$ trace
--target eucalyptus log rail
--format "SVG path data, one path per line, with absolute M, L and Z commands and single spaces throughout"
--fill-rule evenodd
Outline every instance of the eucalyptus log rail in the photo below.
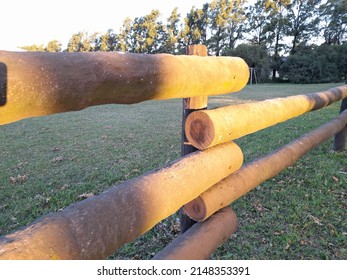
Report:
M 247 84 L 249 73 L 248 65 L 241 58 L 231 57 L 204 57 L 183 55 L 177 56 L 166 54 L 158 54 L 152 55 L 111 52 L 75 53 L 16 52 L 0 51 L 0 125 L 9 123 L 26 118 L 63 112 L 79 110 L 95 105 L 116 103 L 121 104 L 127 104 L 136 103 L 148 100 L 155 100 L 224 94 L 239 91 Z
M 196 224 L 156 255 L 154 259 L 206 259 L 238 227 L 235 213 L 227 206 L 266 180 L 272 178 L 316 146 L 336 134 L 334 149 L 340 150 L 344 149 L 347 131 L 347 112 L 346 108 L 347 84 L 327 91 L 230 106 L 213 110 L 194 111 L 187 119 L 185 129 L 188 139 L 196 148 L 208 150 L 194 152 L 179 159 L 158 170 L 152 171 L 113 187 L 101 194 L 71 205 L 59 212 L 43 216 L 28 226 L 0 238 L 0 259 L 104 259 L 123 245 L 134 240 L 183 206 L 187 214 L 195 220 L 205 222 Z M 151 100 L 178 98 L 196 98 L 204 105 L 208 95 L 224 94 L 241 90 L 248 82 L 249 68 L 241 58 L 224 57 L 174 56 L 165 54 L 151 55 L 111 53 L 22 53 L 0 51 L 0 125 L 9 123 L 25 118 L 83 109 L 89 106 L 117 103 L 128 104 Z M 272 153 L 242 167 L 243 155 L 241 150 L 232 140 L 310 111 L 319 109 L 343 98 L 341 114 L 334 120 L 278 149 Z
M 280 172 L 293 164 L 305 154 L 321 143 L 327 140 L 345 128 L 347 124 L 347 110 L 344 110 L 338 117 L 331 121 L 276 150 L 272 153 L 268 155 L 243 166 L 242 168 L 227 177 L 203 193 L 197 198 L 183 207 L 191 218 L 197 221 L 202 221 L 204 220 L 220 209 L 230 204 L 237 199 L 253 189 L 263 182 L 275 176 Z
M 163 219 L 174 213 L 182 206 L 195 198 L 200 194 L 219 181 L 240 168 L 243 162 L 243 155 L 241 150 L 234 142 L 220 145 L 205 151 L 199 151 L 190 154 L 170 164 L 164 168 L 143 175 L 115 186 L 103 193 L 69 206 L 59 212 L 45 216 L 26 227 L 13 233 L 0 238 L 0 259 L 103 259 L 109 256 L 124 244 L 132 241 L 146 232 Z
M 238 220 L 236 215 L 230 207 L 225 207 L 210 217 L 205 221 L 201 223 L 196 223 L 183 234 L 179 236 L 171 243 L 155 256 L 153 259 L 158 260 L 203 260 L 208 259 L 213 252 L 222 244 L 236 231 L 238 224 Z
M 233 140 L 276 124 L 304 114 L 310 111 L 320 109 L 331 104 L 347 97 L 347 85 L 343 85 L 323 92 L 292 96 L 284 98 L 278 98 L 255 102 L 227 106 L 211 110 L 203 110 L 191 113 L 187 119 L 185 127 L 186 136 L 192 145 L 200 149 L 205 149 L 221 143 Z

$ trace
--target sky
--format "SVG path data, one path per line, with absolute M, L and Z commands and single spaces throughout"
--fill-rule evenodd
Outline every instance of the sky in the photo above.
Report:
M 58 40 L 63 44 L 63 48 L 66 48 L 67 43 L 73 34 L 82 31 L 88 32 L 90 34 L 97 32 L 104 33 L 111 28 L 117 33 L 125 18 L 129 17 L 132 19 L 148 14 L 154 9 L 158 9 L 161 13 L 164 20 L 169 16 L 174 8 L 178 7 L 183 18 L 193 5 L 198 8 L 201 8 L 203 4 L 211 1 L 207 0 L 126 0 L 119 1 L 115 0 L 61 0 L 57 1 L 45 0 L 11 0 L 2 2 L 0 6 L 1 11 L 0 20 L 0 50 L 15 51 L 19 50 L 18 47 L 36 44 L 46 46 L 49 41 L 54 40 Z

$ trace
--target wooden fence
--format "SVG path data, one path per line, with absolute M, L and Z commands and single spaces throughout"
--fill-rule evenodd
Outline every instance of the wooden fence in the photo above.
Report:
M 229 106 L 207 111 L 207 96 L 239 91 L 248 83 L 249 69 L 243 59 L 231 57 L 206 57 L 207 53 L 205 46 L 189 46 L 185 56 L 106 53 L 24 53 L 0 52 L 0 124 L 5 124 L 25 118 L 82 109 L 89 106 L 112 103 L 126 104 L 158 99 L 185 98 L 183 104 L 182 157 L 161 169 L 150 172 L 112 187 L 103 193 L 69 206 L 59 212 L 46 215 L 28 226 L 0 238 L 0 259 L 103 259 L 114 253 L 120 246 L 132 241 L 149 230 L 162 220 L 181 209 L 182 223 L 182 234 L 154 258 L 159 259 L 206 259 L 237 227 L 237 217 L 228 205 L 233 201 L 293 163 L 314 147 L 335 135 L 335 150 L 344 150 L 347 132 L 347 86 L 343 85 L 324 92 Z M 340 115 L 332 121 L 262 158 L 243 166 L 243 155 L 241 150 L 232 140 L 310 111 L 319 109 L 343 99 Z M 253 118 L 258 115 L 256 123 Z

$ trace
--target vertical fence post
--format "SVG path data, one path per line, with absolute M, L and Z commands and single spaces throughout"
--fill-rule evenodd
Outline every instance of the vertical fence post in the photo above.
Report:
M 183 108 L 182 127 L 181 150 L 181 155 L 184 156 L 197 150 L 197 149 L 190 144 L 187 139 L 184 128 L 186 119 L 189 114 L 194 111 L 205 109 L 207 108 L 208 96 L 199 96 L 197 97 L 187 98 L 183 99 Z M 189 55 L 207 56 L 207 47 L 203 45 L 191 45 L 186 47 L 186 54 Z M 189 229 L 189 228 L 196 222 L 192 220 L 185 214 L 183 208 L 180 211 L 180 221 L 181 233 L 183 233 Z
M 337 134 L 335 135 L 333 145 L 333 151 L 340 152 L 344 151 L 346 143 L 347 133 L 347 126 Z M 347 98 L 346 98 L 342 100 L 340 109 L 340 113 L 341 113 L 345 110 L 347 110 Z M 347 83 L 347 78 L 346 80 L 346 85 Z

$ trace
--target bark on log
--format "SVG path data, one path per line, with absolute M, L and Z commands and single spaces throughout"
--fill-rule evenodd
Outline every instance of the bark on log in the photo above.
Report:
M 124 244 L 133 240 L 150 229 L 163 219 L 174 213 L 183 205 L 194 199 L 201 193 L 242 166 L 243 158 L 242 151 L 237 145 L 231 142 L 213 148 L 203 152 L 198 151 L 180 159 L 159 170 L 146 174 L 120 184 L 99 195 L 92 197 L 70 206 L 59 212 L 45 216 L 27 227 L 0 238 L 0 259 L 103 259 L 114 253 L 116 249 Z
M 207 109 L 208 103 L 208 96 L 196 96 L 183 99 L 183 103 L 182 126 L 182 131 L 181 152 L 181 156 L 184 156 L 188 154 L 196 151 L 197 149 L 189 143 L 187 138 L 185 134 L 185 123 L 188 115 L 197 110 Z M 191 45 L 186 47 L 186 55 L 196 55 L 204 57 L 207 57 L 208 55 L 207 47 L 203 45 Z
M 221 181 L 202 194 L 196 199 L 184 206 L 185 210 L 191 218 L 197 221 L 203 221 L 215 212 L 231 203 L 248 192 L 253 189 L 261 183 L 275 176 L 280 172 L 294 163 L 300 158 L 316 146 L 330 138 L 338 132 L 345 128 L 347 124 L 347 109 L 335 119 L 280 148 L 268 155 L 243 166 L 242 168 Z
M 155 260 L 208 260 L 212 253 L 232 235 L 236 231 L 238 224 L 238 220 L 235 213 L 230 207 L 226 207 L 213 215 L 204 222 L 195 224 L 183 234 L 179 236 L 171 243 L 154 257 Z
M 191 113 L 195 111 L 200 110 L 207 109 L 208 101 L 208 96 L 196 96 L 183 99 L 182 121 L 182 125 L 181 148 L 181 156 L 184 156 L 188 154 L 196 151 L 197 149 L 189 143 L 185 134 L 185 124 L 187 116 Z M 195 55 L 207 57 L 208 55 L 207 47 L 204 45 L 191 45 L 186 47 L 186 55 Z M 190 219 L 184 212 L 181 208 L 179 212 L 180 222 L 180 232 L 183 233 L 187 231 L 196 221 Z
M 25 118 L 45 115 L 62 112 L 80 110 L 89 106 L 114 103 L 128 104 L 151 100 L 191 97 L 195 96 L 224 94 L 241 90 L 247 83 L 249 74 L 248 66 L 241 58 L 231 57 L 220 57 L 176 56 L 165 54 L 148 55 L 142 54 L 123 54 L 115 52 L 73 53 L 17 52 L 0 51 L 0 125 L 16 121 Z
M 227 106 L 212 110 L 204 110 L 191 113 L 187 119 L 185 129 L 188 140 L 194 146 L 200 149 L 205 149 L 221 143 L 233 140 L 276 124 L 298 116 L 311 111 L 319 109 L 347 97 L 347 85 L 343 85 L 326 91 L 304 95 L 300 95 L 283 98 L 276 98 L 263 101 L 234 105 Z

